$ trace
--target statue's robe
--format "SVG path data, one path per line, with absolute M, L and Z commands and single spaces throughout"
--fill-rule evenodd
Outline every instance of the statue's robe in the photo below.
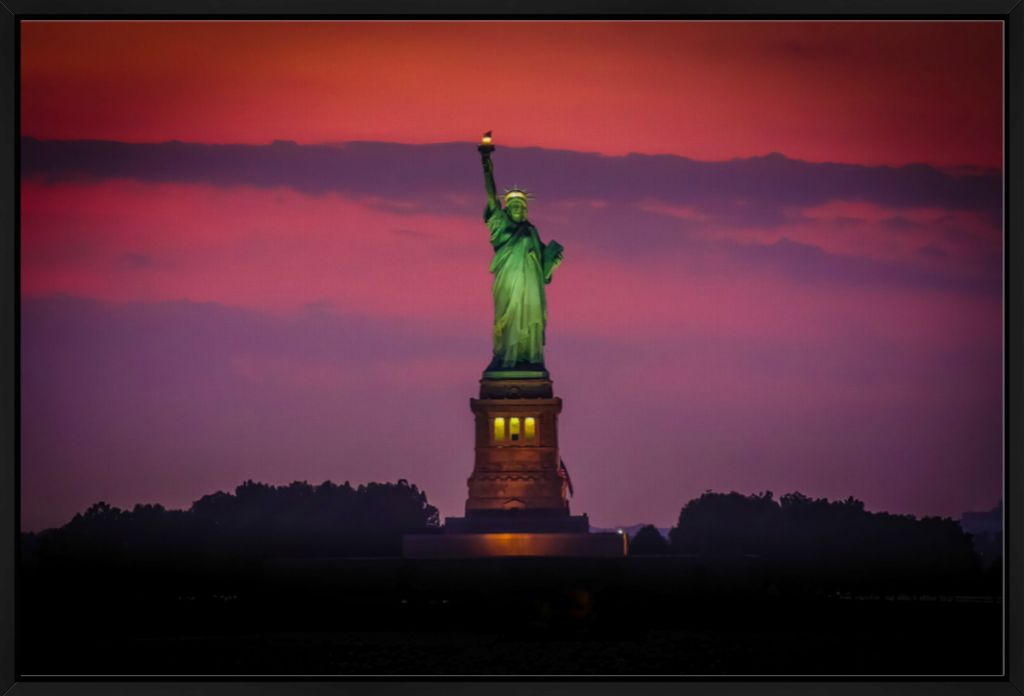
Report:
M 503 208 L 488 206 L 484 213 L 494 253 L 489 271 L 494 275 L 492 290 L 494 305 L 493 350 L 496 360 L 503 369 L 543 365 L 543 350 L 547 317 L 545 291 L 544 286 L 551 281 L 554 265 L 555 250 L 562 248 L 553 241 L 550 249 L 541 242 L 536 228 L 527 221 L 517 223 L 511 220 Z

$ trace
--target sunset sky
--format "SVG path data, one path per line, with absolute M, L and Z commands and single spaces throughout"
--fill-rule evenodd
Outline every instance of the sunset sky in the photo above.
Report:
M 576 490 L 571 507 L 598 525 L 674 524 L 681 504 L 707 490 L 861 498 L 870 509 L 932 516 L 993 507 L 1002 496 L 1002 24 L 984 22 L 31 22 L 21 24 L 22 519 L 25 530 L 56 526 L 99 499 L 123 507 L 150 501 L 176 508 L 250 478 L 270 483 L 410 480 L 446 515 L 461 515 L 473 459 L 472 397 L 490 356 L 490 245 L 481 217 L 485 196 L 476 144 L 482 131 L 494 130 L 497 186 L 523 185 L 534 193 L 529 215 L 544 239 L 563 243 L 567 257 L 548 289 L 547 365 L 564 404 L 559 439 Z

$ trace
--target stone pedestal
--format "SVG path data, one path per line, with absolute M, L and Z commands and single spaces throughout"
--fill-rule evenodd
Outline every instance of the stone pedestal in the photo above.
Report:
M 553 395 L 552 384 L 546 372 L 486 372 L 480 383 L 480 398 L 469 400 L 475 419 L 475 454 L 473 471 L 468 480 L 468 495 L 464 517 L 446 517 L 443 535 L 408 535 L 404 540 L 404 554 L 410 558 L 454 558 L 500 556 L 583 556 L 622 557 L 626 551 L 626 537 L 616 534 L 590 534 L 587 515 L 570 515 L 568 499 L 568 474 L 560 464 L 557 424 L 563 401 Z
M 474 470 L 468 481 L 469 494 L 466 504 L 466 515 L 471 516 L 479 512 L 508 511 L 538 512 L 550 517 L 554 513 L 568 514 L 567 481 L 560 469 L 557 432 L 557 419 L 562 407 L 561 399 L 551 397 L 551 381 L 545 380 L 499 381 L 481 380 L 481 399 L 470 399 L 470 405 L 475 417 L 475 455 Z

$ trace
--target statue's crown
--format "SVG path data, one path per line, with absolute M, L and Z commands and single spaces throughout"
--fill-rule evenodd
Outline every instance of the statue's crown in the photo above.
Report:
M 504 200 L 506 204 L 513 199 L 520 199 L 527 203 L 533 196 L 527 191 L 518 187 L 513 187 L 513 188 L 506 190 L 504 194 Z

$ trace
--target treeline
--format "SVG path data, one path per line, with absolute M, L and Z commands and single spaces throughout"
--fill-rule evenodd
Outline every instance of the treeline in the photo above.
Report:
M 844 500 L 813 499 L 798 492 L 787 494 L 776 500 L 771 492 L 751 495 L 707 493 L 684 504 L 667 541 L 652 525 L 641 529 L 630 544 L 631 554 L 694 556 L 705 559 L 745 558 L 791 585 L 886 591 L 892 589 L 910 593 L 936 591 L 990 591 L 999 586 L 1001 571 L 999 566 L 983 569 L 971 538 L 954 519 L 868 512 L 862 502 L 851 497 Z
M 374 556 L 399 556 L 403 534 L 438 531 L 438 512 L 416 486 L 400 479 L 397 483 L 373 483 L 357 486 L 327 482 L 315 486 L 302 481 L 279 487 L 248 481 L 231 493 L 219 492 L 199 498 L 188 510 L 169 510 L 159 505 L 138 505 L 126 511 L 100 501 L 62 527 L 22 537 L 23 560 L 46 567 L 68 564 L 89 567 L 117 565 L 195 567 L 224 565 L 277 557 Z
M 60 528 L 21 537 L 24 564 L 51 576 L 88 568 L 100 574 L 115 570 L 122 578 L 168 574 L 180 577 L 247 577 L 267 559 L 346 557 L 400 557 L 403 534 L 440 532 L 438 511 L 415 485 L 402 481 L 357 486 L 298 482 L 278 487 L 247 481 L 230 493 L 219 492 L 200 498 L 187 510 L 169 510 L 157 505 L 138 505 L 127 511 L 99 502 Z M 631 540 L 630 555 L 676 557 L 675 566 L 689 558 L 694 568 L 747 568 L 743 573 L 771 578 L 788 587 L 814 591 L 825 588 L 870 591 L 999 593 L 1002 565 L 983 567 L 971 538 L 954 519 L 868 512 L 861 501 L 816 499 L 794 492 L 775 499 L 771 492 L 752 495 L 707 493 L 684 504 L 667 540 L 653 527 L 645 527 Z

